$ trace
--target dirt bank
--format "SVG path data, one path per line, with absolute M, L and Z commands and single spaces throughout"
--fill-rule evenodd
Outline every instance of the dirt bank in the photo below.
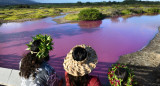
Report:
M 150 41 L 150 42 L 146 47 L 141 50 L 134 53 L 129 54 L 122 56 L 120 56 L 120 58 L 117 63 L 120 63 L 127 64 L 129 68 L 133 70 L 135 74 L 135 78 L 138 82 L 138 83 L 142 84 L 139 86 L 160 86 L 160 26 L 159 28 L 159 34 L 158 32 L 152 41 Z
M 142 66 L 157 67 L 160 63 L 160 32 L 159 33 L 156 34 L 155 38 L 151 41 L 150 42 L 145 48 L 141 50 L 134 53 L 129 54 L 122 56 L 120 56 L 120 60 L 119 58 L 118 63 L 122 63 L 138 66 Z M 159 32 L 160 30 L 160 28 L 159 26 Z

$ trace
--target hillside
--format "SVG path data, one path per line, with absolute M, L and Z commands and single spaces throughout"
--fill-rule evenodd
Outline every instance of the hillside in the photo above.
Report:
M 9 5 L 22 4 L 32 4 L 36 3 L 36 2 L 29 0 L 0 0 L 0 5 Z

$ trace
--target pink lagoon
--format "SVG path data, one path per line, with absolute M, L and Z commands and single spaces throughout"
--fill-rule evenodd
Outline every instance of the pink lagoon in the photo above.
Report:
M 49 63 L 54 67 L 57 73 L 63 76 L 64 75 L 64 71 L 62 63 L 63 63 L 63 60 L 66 55 L 70 50 L 70 49 L 76 45 L 83 44 L 89 45 L 93 48 L 94 48 L 97 54 L 99 62 L 96 68 L 92 73 L 94 75 L 98 75 L 102 82 L 106 82 L 107 80 L 107 72 L 109 67 L 119 59 L 119 56 L 135 52 L 142 49 L 144 47 L 153 39 L 155 35 L 158 31 L 158 26 L 160 26 L 160 15 L 155 15 L 153 16 L 138 16 L 127 18 L 123 18 L 121 17 L 117 18 L 105 19 L 101 21 L 81 21 L 77 23 L 72 23 L 58 24 L 50 17 L 34 21 L 28 21 L 20 23 L 14 23 L 16 22 L 8 23 L 3 23 L 0 27 L 0 67 L 16 69 L 19 69 L 19 62 L 22 57 L 23 54 L 28 52 L 24 50 L 27 48 L 26 44 L 32 39 L 31 37 L 36 35 L 39 34 L 46 34 L 50 35 L 53 39 L 54 45 L 54 50 L 50 52 L 50 59 Z

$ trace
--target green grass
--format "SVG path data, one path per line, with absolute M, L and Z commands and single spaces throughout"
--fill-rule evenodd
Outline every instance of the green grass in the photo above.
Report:
M 97 6 L 93 7 L 90 6 L 86 7 L 81 7 L 65 8 L 57 8 L 63 11 L 61 12 L 70 13 L 68 12 L 78 13 L 82 10 L 84 9 L 93 8 L 98 10 L 104 15 L 107 17 L 120 16 L 130 16 L 138 14 L 137 15 L 141 14 L 139 15 L 144 14 L 160 14 L 160 6 L 156 5 L 147 5 L 149 6 L 143 5 L 122 5 L 124 6 L 120 5 L 113 5 L 111 6 L 107 6 L 95 7 Z M 67 16 L 64 18 L 68 20 L 77 20 L 78 18 L 77 19 L 77 14 L 71 14 Z M 74 18 L 75 16 L 75 19 Z
M 67 19 L 65 20 L 79 20 L 78 14 L 69 14 L 63 18 Z
M 124 10 L 122 10 L 121 13 L 123 15 L 128 15 L 132 14 L 132 12 L 126 9 Z
M 84 6 L 86 7 L 78 6 L 74 6 L 71 8 L 50 8 L 42 7 L 41 9 L 37 8 L 29 8 L 31 9 L 23 8 L 12 8 L 14 9 L 6 8 L 0 9 L 0 19 L 5 20 L 13 20 L 30 19 L 35 19 L 44 18 L 50 16 L 55 16 L 60 14 L 61 12 L 66 13 L 72 13 L 74 14 L 70 14 L 65 17 L 66 20 L 79 20 L 77 15 L 80 11 L 84 9 L 93 8 L 98 10 L 104 15 L 108 17 L 119 16 L 128 16 L 138 14 L 159 14 L 160 12 L 160 6 L 158 5 L 112 5 L 108 6 Z
M 7 20 L 13 20 L 28 19 L 35 19 L 44 18 L 48 16 L 55 16 L 60 14 L 60 10 L 56 9 L 47 8 L 45 9 L 6 9 L 0 10 L 0 19 Z

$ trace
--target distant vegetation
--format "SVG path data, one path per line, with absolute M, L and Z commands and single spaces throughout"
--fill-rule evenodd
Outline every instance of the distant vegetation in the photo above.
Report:
M 93 3 L 89 2 L 83 3 L 82 2 L 72 3 L 52 4 L 40 4 L 30 5 L 26 5 L 20 4 L 22 5 L 3 6 L 0 7 L 0 20 L 21 20 L 44 18 L 44 17 L 60 15 L 61 12 L 66 13 L 71 13 L 64 18 L 67 20 L 81 20 L 79 19 L 86 20 L 94 20 L 94 18 L 92 15 L 93 18 L 88 18 L 89 16 L 87 16 L 86 19 L 81 19 L 86 17 L 79 16 L 77 15 L 79 14 L 81 10 L 93 8 L 93 9 L 97 9 L 97 12 L 99 11 L 101 13 L 105 16 L 107 17 L 124 16 L 129 16 L 145 14 L 159 14 L 160 12 L 160 2 L 139 1 L 136 0 L 126 0 L 122 2 L 114 2 L 116 1 L 110 2 L 97 2 Z M 87 11 L 88 15 L 91 15 L 92 12 L 88 12 Z M 99 14 L 98 20 L 101 16 L 101 14 Z M 84 14 L 80 14 L 82 15 L 84 16 Z M 95 14 L 97 15 L 97 14 L 96 12 Z
M 90 9 L 88 8 L 93 8 L 99 10 L 99 13 L 100 11 L 103 15 L 104 16 L 107 18 L 108 17 L 115 17 L 122 16 L 127 17 L 139 15 L 145 14 L 143 15 L 149 15 L 160 14 L 160 6 L 138 6 L 122 5 L 124 6 L 118 5 L 112 5 L 114 6 L 110 6 L 96 7 L 90 7 L 78 8 L 80 7 L 74 8 L 65 8 L 65 10 L 61 8 L 58 9 L 60 9 L 64 12 L 68 12 L 72 13 L 68 15 L 65 17 L 65 19 L 70 20 L 95 20 L 91 18 L 88 17 L 92 17 L 96 15 L 96 14 L 94 15 L 88 11 L 87 13 L 87 11 L 82 14 L 80 14 L 84 16 L 79 18 L 78 15 L 78 13 L 82 11 L 80 10 Z M 86 16 L 88 15 L 93 15 L 91 16 Z M 100 19 L 102 19 L 101 17 Z
M 55 16 L 60 14 L 60 10 L 54 9 L 50 9 L 46 8 L 48 9 L 6 9 L 0 10 L 0 19 L 5 20 L 15 20 L 30 19 L 34 19 L 43 18 L 49 16 Z
M 112 1 L 105 2 L 107 1 L 99 2 L 88 2 L 84 3 L 80 1 L 79 1 L 76 3 L 50 3 L 46 4 L 48 3 L 44 4 L 46 3 L 31 4 L 30 7 L 31 8 L 37 8 L 41 7 L 50 8 L 66 8 L 75 7 L 79 7 L 94 6 L 108 6 L 119 5 L 123 5 L 121 6 L 126 5 L 130 5 L 134 6 L 132 5 L 143 6 L 141 5 L 145 6 L 144 5 L 148 6 L 153 5 L 151 6 L 156 5 L 160 5 L 160 1 L 148 1 L 134 0 L 125 0 L 122 2 L 118 2 L 114 1 L 110 2 Z M 17 5 L 11 5 L 13 6 L 7 5 L 3 6 L 5 8 L 17 8 Z M 22 3 L 22 0 L 17 0 L 19 1 L 15 0 L 11 0 L 14 1 L 19 2 L 21 1 Z M 4 0 L 8 2 L 10 1 L 6 0 Z M 25 2 L 28 0 L 24 0 Z M 12 1 L 11 3 L 13 3 Z M 22 5 L 24 5 L 23 3 Z
M 102 13 L 98 12 L 100 11 L 96 9 L 84 9 L 83 11 L 82 9 L 78 15 L 79 19 L 82 20 L 90 20 L 88 21 L 93 20 L 101 20 L 103 17 Z

